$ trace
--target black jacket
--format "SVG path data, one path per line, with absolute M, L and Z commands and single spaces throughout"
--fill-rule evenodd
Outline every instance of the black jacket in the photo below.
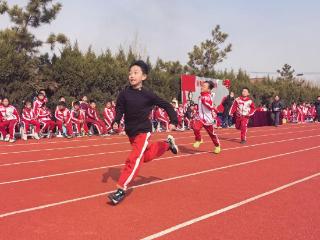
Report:
M 224 100 L 222 104 L 224 108 L 224 110 L 223 114 L 226 115 L 226 114 L 229 115 L 229 112 L 231 108 L 234 101 L 234 97 L 230 97 L 230 95 L 228 95 Z
M 316 100 L 315 105 L 317 113 L 320 113 L 320 100 Z
M 124 113 L 125 126 L 125 130 L 128 136 L 131 137 L 135 136 L 141 133 L 152 132 L 152 125 L 149 117 L 152 110 L 153 106 L 158 106 L 164 109 L 168 114 L 170 119 L 170 123 L 176 125 L 178 122 L 176 113 L 173 108 L 171 104 L 164 100 L 159 97 L 152 92 L 144 88 L 138 89 L 134 89 L 130 86 L 121 91 L 117 99 L 116 110 L 116 114 L 114 122 L 119 124 Z
M 278 112 L 282 110 L 283 106 L 280 100 L 278 101 L 273 101 L 271 106 L 271 110 L 274 112 Z

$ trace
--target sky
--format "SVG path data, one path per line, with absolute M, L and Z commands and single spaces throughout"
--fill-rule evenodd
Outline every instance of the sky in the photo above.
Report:
M 44 26 L 36 30 L 35 34 L 44 41 L 51 32 L 58 33 L 64 33 L 73 42 L 77 40 L 81 49 L 85 50 L 91 45 L 98 54 L 109 48 L 115 52 L 121 44 L 125 49 L 131 44 L 145 56 L 149 55 L 154 63 L 158 56 L 165 60 L 178 60 L 183 63 L 188 62 L 188 53 L 192 50 L 193 46 L 210 37 L 211 30 L 219 23 L 223 32 L 230 34 L 227 42 L 233 43 L 233 50 L 225 61 L 217 66 L 218 69 L 240 69 L 259 74 L 274 72 L 286 63 L 292 65 L 297 73 L 303 73 L 307 76 L 315 75 L 315 80 L 320 81 L 320 1 L 314 0 L 283 0 L 279 1 L 273 0 L 266 1 L 250 0 L 226 1 L 207 0 L 89 0 L 60 0 L 63 7 L 56 20 L 50 25 Z M 0 16 L 0 29 L 10 26 L 8 17 Z M 26 5 L 27 0 L 8 0 L 8 4 Z

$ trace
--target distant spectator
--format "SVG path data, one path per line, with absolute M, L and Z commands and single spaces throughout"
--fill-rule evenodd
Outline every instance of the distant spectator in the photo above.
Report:
M 234 92 L 230 92 L 230 94 L 223 100 L 222 104 L 224 108 L 222 118 L 222 127 L 225 128 L 230 127 L 232 124 L 232 116 L 229 115 L 230 110 L 232 105 L 234 101 Z
M 278 127 L 280 120 L 280 114 L 283 108 L 283 104 L 282 104 L 280 99 L 279 96 L 275 96 L 274 101 L 272 103 L 271 108 L 272 112 L 274 115 L 274 121 L 275 127 Z
M 320 96 L 318 96 L 316 101 L 315 104 L 316 109 L 317 117 L 318 122 L 320 122 Z

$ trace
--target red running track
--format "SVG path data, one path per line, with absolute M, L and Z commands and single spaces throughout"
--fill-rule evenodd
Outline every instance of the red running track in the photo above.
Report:
M 197 151 L 192 150 L 193 135 L 189 132 L 174 132 L 182 151 L 178 156 L 167 154 L 160 159 L 144 165 L 127 198 L 123 203 L 115 207 L 106 204 L 106 193 L 112 191 L 126 156 L 130 148 L 125 137 L 79 139 L 68 142 L 63 139 L 47 140 L 43 142 L 18 143 L 10 147 L 0 144 L 0 239 L 194 239 L 319 239 L 320 209 L 319 199 L 320 175 L 320 125 L 289 125 L 276 128 L 267 127 L 250 129 L 248 144 L 243 146 L 238 143 L 239 132 L 233 129 L 219 130 L 223 146 L 222 154 L 216 155 L 211 154 L 212 146 L 208 141 Z M 154 135 L 153 140 L 166 138 L 164 133 Z

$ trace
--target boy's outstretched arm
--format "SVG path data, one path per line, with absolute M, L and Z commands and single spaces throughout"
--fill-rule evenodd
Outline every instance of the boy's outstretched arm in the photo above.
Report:
M 117 100 L 115 110 L 116 110 L 116 114 L 113 122 L 112 125 L 112 127 L 115 123 L 119 125 L 123 116 L 125 109 L 125 99 L 123 93 L 124 92 L 121 92 L 118 97 Z

